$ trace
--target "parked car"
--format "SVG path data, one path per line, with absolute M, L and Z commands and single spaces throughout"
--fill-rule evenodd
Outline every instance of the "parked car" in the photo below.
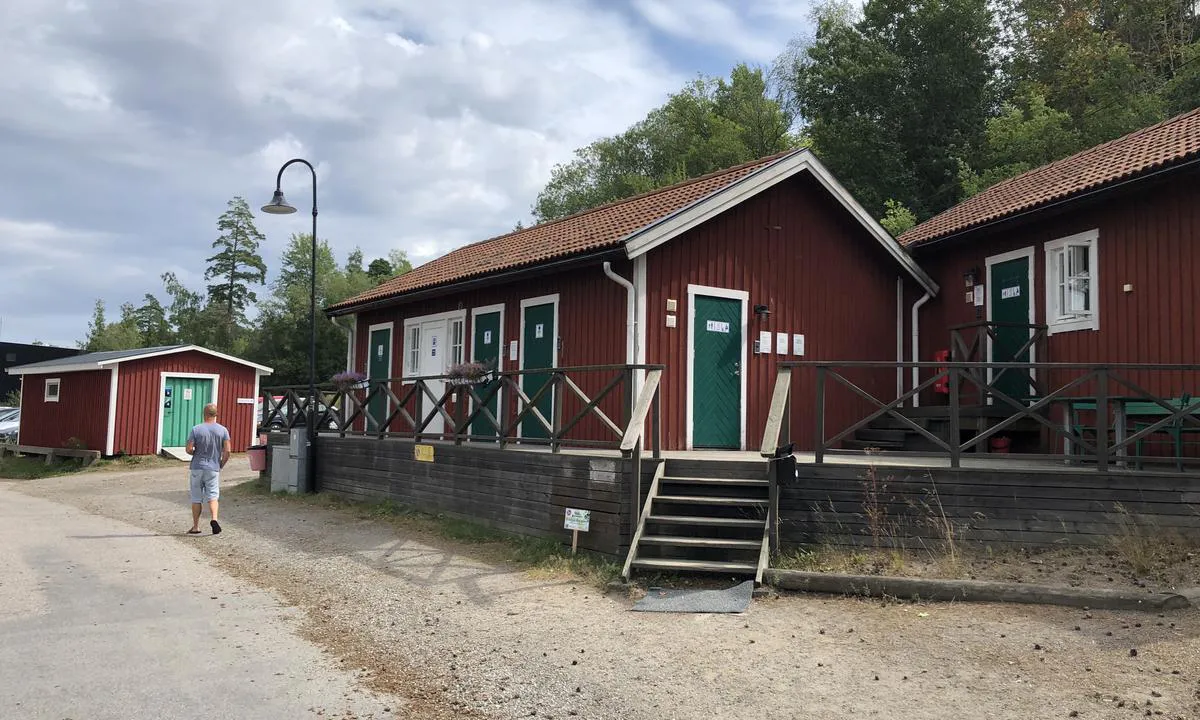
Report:
M 20 416 L 20 408 L 4 407 L 0 409 L 0 442 L 13 443 L 17 442 L 17 438 Z

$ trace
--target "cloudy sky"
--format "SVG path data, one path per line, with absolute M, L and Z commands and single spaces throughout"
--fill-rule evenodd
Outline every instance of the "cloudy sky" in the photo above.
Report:
M 768 64 L 792 36 L 804 31 L 811 2 L 781 0 L 145 0 L 3 0 L 0 14 L 0 340 L 71 345 L 83 337 L 94 300 L 102 297 L 111 309 L 161 289 L 160 274 L 169 270 L 198 290 L 218 217 L 231 197 L 241 194 L 255 210 L 271 197 L 276 170 L 288 158 L 301 155 L 319 166 L 320 237 L 330 240 L 340 261 L 357 245 L 369 259 L 401 247 L 417 263 L 528 221 L 529 207 L 555 164 L 570 159 L 573 148 L 626 128 L 698 72 L 723 75 L 738 60 Z M 268 237 L 262 253 L 272 270 L 290 233 L 306 229 L 310 184 L 302 168 L 292 168 L 283 180 L 288 197 L 305 212 L 283 218 L 257 214 L 257 225 Z

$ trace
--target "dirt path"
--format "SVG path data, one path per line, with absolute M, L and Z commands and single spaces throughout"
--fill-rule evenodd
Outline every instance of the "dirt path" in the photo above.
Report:
M 1155 615 L 1000 605 L 920 605 L 798 595 L 756 602 L 745 616 L 629 613 L 630 601 L 574 582 L 534 579 L 521 572 L 472 559 L 469 548 L 399 531 L 360 513 L 268 498 L 242 497 L 223 504 L 225 531 L 220 537 L 178 538 L 212 557 L 220 567 L 282 597 L 303 612 L 306 633 L 361 673 L 366 686 L 408 698 L 411 717 L 582 718 L 840 717 L 971 718 L 1085 718 L 1200 718 L 1200 612 Z M 122 473 L 100 473 L 9 484 L 18 491 L 52 499 L 158 531 L 182 531 L 187 524 L 182 467 Z

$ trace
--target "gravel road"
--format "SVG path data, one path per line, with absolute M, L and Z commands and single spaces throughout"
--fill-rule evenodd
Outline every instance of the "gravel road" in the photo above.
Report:
M 235 580 L 252 583 L 298 611 L 302 635 L 330 651 L 368 690 L 400 698 L 407 717 L 682 719 L 831 717 L 984 718 L 990 720 L 1040 718 L 1200 718 L 1200 613 L 1191 611 L 1152 615 L 1024 606 L 892 603 L 845 598 L 787 596 L 756 601 L 745 615 L 681 615 L 629 612 L 631 601 L 564 578 L 540 578 L 473 558 L 471 548 L 401 530 L 359 512 L 262 497 L 236 497 L 223 502 L 223 535 L 176 538 L 176 542 L 193 547 Z M 158 532 L 181 533 L 188 526 L 183 466 L 128 472 L 104 472 L 0 485 Z M 240 458 L 226 472 L 226 483 L 250 474 Z

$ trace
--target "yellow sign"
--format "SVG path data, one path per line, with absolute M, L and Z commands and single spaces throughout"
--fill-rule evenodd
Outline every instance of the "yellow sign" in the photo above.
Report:
M 422 462 L 434 462 L 434 447 L 430 445 L 424 445 L 418 444 L 414 446 L 414 460 Z

